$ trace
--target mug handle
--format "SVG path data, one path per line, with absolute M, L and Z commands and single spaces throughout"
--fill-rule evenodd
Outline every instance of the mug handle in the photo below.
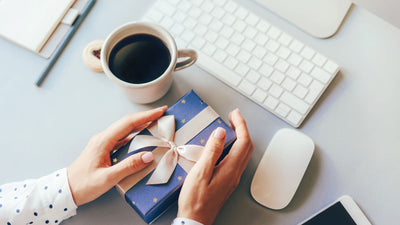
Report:
M 177 71 L 188 67 L 192 65 L 196 62 L 197 58 L 197 54 L 194 50 L 190 49 L 181 49 L 183 50 L 178 50 L 178 59 L 181 58 L 188 58 L 180 62 L 177 62 L 174 70 Z

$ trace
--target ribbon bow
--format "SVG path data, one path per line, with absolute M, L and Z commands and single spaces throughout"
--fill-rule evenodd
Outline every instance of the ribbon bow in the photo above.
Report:
M 148 147 L 152 147 L 169 148 L 169 150 L 164 154 L 149 180 L 148 179 L 147 185 L 159 184 L 164 184 L 168 182 L 178 163 L 179 158 L 193 162 L 195 162 L 201 157 L 202 151 L 204 147 L 199 145 L 183 145 L 177 146 L 174 141 L 175 131 L 175 117 L 171 115 L 161 117 L 157 122 L 158 124 L 158 134 L 152 134 L 155 136 L 145 135 L 137 135 L 133 140 L 129 148 L 129 152 L 131 152 L 143 148 Z

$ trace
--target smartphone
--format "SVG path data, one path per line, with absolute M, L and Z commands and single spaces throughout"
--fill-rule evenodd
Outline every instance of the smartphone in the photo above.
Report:
M 299 224 L 300 225 L 372 225 L 367 218 L 358 206 L 350 196 L 342 196 L 341 198 L 326 207 Z

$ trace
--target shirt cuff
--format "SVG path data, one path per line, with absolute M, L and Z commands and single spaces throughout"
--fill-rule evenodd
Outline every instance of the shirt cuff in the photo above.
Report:
M 177 218 L 173 221 L 172 225 L 203 225 L 203 224 L 193 220 L 186 218 Z

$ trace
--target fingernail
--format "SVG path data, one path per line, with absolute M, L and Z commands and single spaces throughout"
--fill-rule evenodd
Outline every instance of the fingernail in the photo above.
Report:
M 225 136 L 225 129 L 221 128 L 223 127 L 219 127 L 215 130 L 214 134 L 214 138 L 221 139 L 223 139 Z
M 168 106 L 166 105 L 153 109 L 156 111 L 162 111 Z
M 153 154 L 151 152 L 147 152 L 141 156 L 142 160 L 144 163 L 148 163 L 152 162 L 154 158 L 153 159 Z

